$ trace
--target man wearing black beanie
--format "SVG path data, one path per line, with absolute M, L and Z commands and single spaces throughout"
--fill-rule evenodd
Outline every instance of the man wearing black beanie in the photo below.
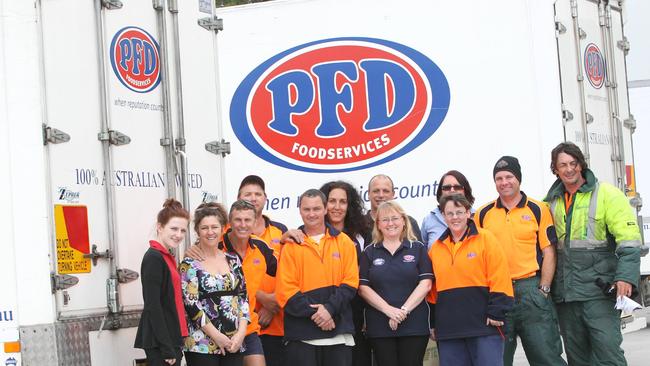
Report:
M 507 254 L 515 297 L 515 306 L 506 316 L 505 331 L 504 366 L 512 366 L 518 335 L 521 339 L 527 359 L 531 365 L 567 365 L 561 356 L 562 348 L 555 310 L 549 294 L 556 264 L 556 254 L 555 249 L 557 238 L 550 211 L 546 205 L 527 196 L 519 189 L 522 177 L 521 167 L 517 158 L 510 156 L 503 156 L 497 160 L 493 169 L 493 177 L 499 198 L 481 207 L 474 216 L 477 226 L 492 231 Z

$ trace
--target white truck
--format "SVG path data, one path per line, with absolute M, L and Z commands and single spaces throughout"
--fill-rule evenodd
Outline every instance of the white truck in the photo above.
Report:
M 299 223 L 296 198 L 304 190 L 338 178 L 352 182 L 367 199 L 367 180 L 378 172 L 391 175 L 395 183 L 396 195 L 410 214 L 420 220 L 435 204 L 435 192 L 441 173 L 454 168 L 468 175 L 479 204 L 496 196 L 491 174 L 494 161 L 504 153 L 521 159 L 525 192 L 540 199 L 554 179 L 549 169 L 550 151 L 559 141 L 573 141 L 583 148 L 596 175 L 628 192 L 632 205 L 640 201 L 634 188 L 634 168 L 625 67 L 626 40 L 623 34 L 621 1 L 559 0 L 444 1 L 440 0 L 283 0 L 219 9 L 212 0 L 55 0 L 0 0 L 0 190 L 5 198 L 0 206 L 0 232 L 7 235 L 0 245 L 0 365 L 133 365 L 145 357 L 132 346 L 142 302 L 138 272 L 141 258 L 154 231 L 155 215 L 166 197 L 178 197 L 190 210 L 203 201 L 233 202 L 240 179 L 254 173 L 267 180 L 267 214 L 292 227 Z
M 650 97 L 650 69 L 646 66 L 650 60 L 650 40 L 646 36 L 650 30 L 650 25 L 645 21 L 645 17 L 636 18 L 631 14 L 650 14 L 650 2 L 633 2 L 627 10 L 629 16 L 626 25 L 626 32 L 631 42 L 634 46 L 628 56 L 628 84 L 631 109 L 638 126 L 633 139 L 635 154 L 635 162 L 637 167 L 646 167 L 642 169 L 638 169 L 636 173 L 636 185 L 639 191 L 644 193 L 650 190 L 650 163 L 650 144 L 646 143 L 650 140 L 650 105 L 647 103 Z M 641 257 L 641 301 L 646 306 L 650 305 L 650 256 Z M 644 238 L 646 245 L 650 245 L 650 204 L 646 201 L 641 208 L 640 213 L 642 220 Z

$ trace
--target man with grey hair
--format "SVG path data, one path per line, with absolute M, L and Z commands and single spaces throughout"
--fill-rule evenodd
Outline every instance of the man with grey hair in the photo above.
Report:
M 298 229 L 304 233 L 304 239 L 300 244 L 288 240 L 283 249 L 277 274 L 276 293 L 277 301 L 284 309 L 284 330 L 286 345 L 287 364 L 314 366 L 318 365 L 329 366 L 352 366 L 352 352 L 354 328 L 350 303 L 357 291 L 359 279 L 355 244 L 348 236 L 326 224 L 326 198 L 320 190 L 309 189 L 300 196 L 299 201 L 300 214 L 304 224 Z

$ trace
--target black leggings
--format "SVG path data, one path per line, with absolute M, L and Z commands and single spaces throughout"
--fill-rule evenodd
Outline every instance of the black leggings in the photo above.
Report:
M 227 353 L 226 355 L 206 354 L 191 352 L 185 352 L 185 356 L 187 364 L 187 366 L 243 366 L 243 355 L 241 352 L 233 353 Z
M 172 365 L 168 364 L 163 357 L 159 348 L 144 349 L 147 361 L 148 366 L 181 366 L 181 361 L 183 354 L 181 351 L 180 346 L 175 357 L 177 362 Z
M 373 349 L 376 362 L 378 366 L 422 366 L 425 352 L 429 337 L 425 336 L 409 336 L 399 337 L 377 338 L 371 338 L 370 341 Z

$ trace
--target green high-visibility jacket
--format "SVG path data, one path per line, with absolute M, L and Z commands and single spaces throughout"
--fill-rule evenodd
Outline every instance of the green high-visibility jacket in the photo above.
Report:
M 571 205 L 567 211 L 565 207 L 565 188 L 560 178 L 553 184 L 544 200 L 550 204 L 558 237 L 557 254 L 557 265 L 552 287 L 553 298 L 555 302 L 583 301 L 607 297 L 596 284 L 596 279 L 600 278 L 605 284 L 620 280 L 637 286 L 640 274 L 640 266 L 641 238 L 634 211 L 625 195 L 613 185 L 603 182 L 599 182 L 590 170 L 586 169 L 582 172 L 586 181 L 574 195 Z

